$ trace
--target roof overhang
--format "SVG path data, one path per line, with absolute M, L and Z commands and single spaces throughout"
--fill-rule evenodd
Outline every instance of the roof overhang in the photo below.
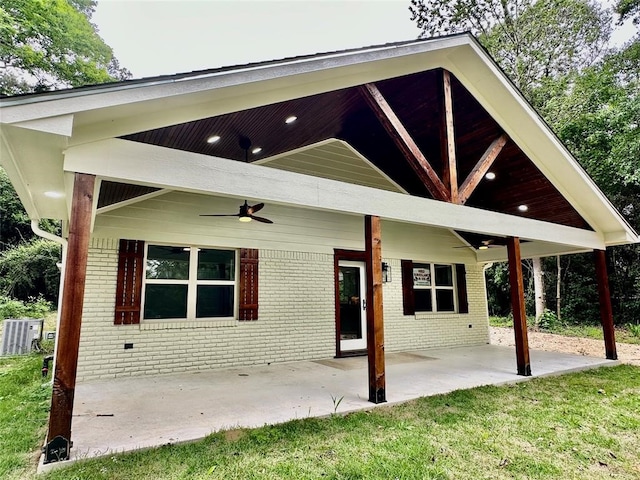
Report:
M 112 138 L 146 130 L 209 117 L 437 68 L 444 68 L 452 72 L 528 156 L 595 231 L 589 232 L 573 228 L 567 237 L 557 238 L 559 244 L 588 249 L 639 241 L 637 235 L 472 36 L 465 34 L 448 37 L 285 60 L 197 74 L 119 83 L 44 94 L 4 99 L 0 102 L 2 109 L 2 164 L 7 170 L 31 218 L 67 218 L 69 206 L 66 200 L 52 200 L 42 195 L 45 191 L 70 189 L 63 172 L 81 171 L 98 174 L 107 179 L 123 179 L 164 188 L 172 186 L 147 174 L 160 173 L 155 166 L 145 173 L 138 166 L 147 163 L 139 157 L 126 166 L 114 156 L 104 156 L 106 151 L 120 151 L 126 158 L 135 147 Z M 470 208 L 410 197 L 424 209 L 442 212 L 442 226 L 448 226 L 445 217 L 458 216 L 472 223 L 450 226 L 457 229 L 542 239 L 552 226 L 546 223 L 477 211 L 478 217 L 492 222 L 475 225 L 472 215 L 463 214 Z M 206 169 L 207 161 L 215 168 L 228 163 L 212 157 L 196 158 L 186 152 L 158 153 L 157 149 L 145 148 L 143 153 L 171 159 L 179 166 L 185 157 Z M 350 213 L 379 215 L 400 220 L 402 215 L 381 204 L 375 208 L 362 208 Z M 354 187 L 322 183 L 323 179 L 305 179 L 319 188 L 341 189 Z M 309 208 L 339 208 L 330 202 L 314 204 L 307 199 Z M 286 191 L 272 201 L 288 203 Z M 232 182 L 235 194 L 242 195 L 243 186 Z M 376 195 L 392 202 L 385 192 L 376 191 Z M 438 220 L 429 216 L 423 223 L 435 224 Z M 98 165 L 93 155 L 99 155 L 105 165 Z M 301 198 L 290 198 L 291 203 L 304 204 Z M 180 179 L 185 175 L 166 165 Z M 251 166 L 251 174 L 261 171 L 258 166 Z M 556 231 L 570 228 L 554 225 Z M 191 189 L 185 177 L 184 189 Z M 192 191 L 205 191 L 203 185 Z M 414 215 L 403 220 L 415 221 Z M 120 165 L 116 173 L 111 166 Z

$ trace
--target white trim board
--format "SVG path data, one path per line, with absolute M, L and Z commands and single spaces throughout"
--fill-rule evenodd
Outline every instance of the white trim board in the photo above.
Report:
M 381 190 L 234 161 L 118 139 L 111 139 L 88 145 L 72 147 L 65 152 L 65 171 L 95 174 L 106 179 L 198 193 L 207 193 L 260 199 L 264 201 L 322 210 L 327 210 L 360 215 L 377 215 L 384 219 L 503 236 L 513 236 L 591 249 L 605 249 L 604 234 L 555 224 Z

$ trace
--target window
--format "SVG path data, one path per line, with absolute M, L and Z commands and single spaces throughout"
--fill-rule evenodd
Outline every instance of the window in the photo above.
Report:
M 414 293 L 415 309 L 416 312 L 451 312 L 455 311 L 454 279 L 452 265 L 428 264 L 414 263 L 412 272 Z
M 411 260 L 401 260 L 403 305 L 403 315 L 412 315 L 418 312 L 446 312 L 469 313 L 469 307 L 467 298 L 466 271 L 465 265 L 461 264 L 452 265 L 448 264 L 415 263 Z
M 235 312 L 236 252 L 232 250 L 221 250 L 193 247 L 184 247 L 148 245 L 146 253 L 144 288 L 144 298 L 143 319 L 232 318 Z

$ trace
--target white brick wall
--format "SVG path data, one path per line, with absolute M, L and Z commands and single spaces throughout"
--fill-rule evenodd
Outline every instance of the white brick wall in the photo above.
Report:
M 259 279 L 259 320 L 251 322 L 215 322 L 166 325 L 158 323 L 144 323 L 140 325 L 113 325 L 118 255 L 118 241 L 94 239 L 90 247 L 78 367 L 78 381 L 110 377 L 151 374 L 332 357 L 335 353 L 334 265 L 331 254 L 260 250 Z M 470 310 L 468 315 L 446 314 L 420 314 L 413 316 L 402 316 L 402 290 L 400 278 L 400 259 L 384 259 L 391 264 L 394 275 L 393 282 L 384 284 L 383 291 L 385 327 L 385 347 L 388 352 L 439 346 L 480 344 L 488 341 L 486 304 L 481 267 L 467 266 L 467 282 Z M 124 343 L 132 343 L 134 348 L 125 350 Z

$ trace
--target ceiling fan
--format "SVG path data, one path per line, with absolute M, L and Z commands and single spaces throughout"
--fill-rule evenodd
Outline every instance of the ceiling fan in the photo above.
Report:
M 235 214 L 202 214 L 199 216 L 212 217 L 238 217 L 241 222 L 250 222 L 251 220 L 255 220 L 259 222 L 271 224 L 274 223 L 272 220 L 254 215 L 254 213 L 265 207 L 264 203 L 260 203 L 252 206 L 248 205 L 248 202 L 245 200 L 244 204 L 239 206 L 239 212 Z
M 471 247 L 478 250 L 485 250 L 491 248 L 496 248 L 503 247 L 506 245 L 503 241 L 499 241 L 495 239 L 487 239 L 481 241 L 478 245 L 478 243 L 471 245 L 467 245 L 452 247 L 455 248 L 467 248 Z

